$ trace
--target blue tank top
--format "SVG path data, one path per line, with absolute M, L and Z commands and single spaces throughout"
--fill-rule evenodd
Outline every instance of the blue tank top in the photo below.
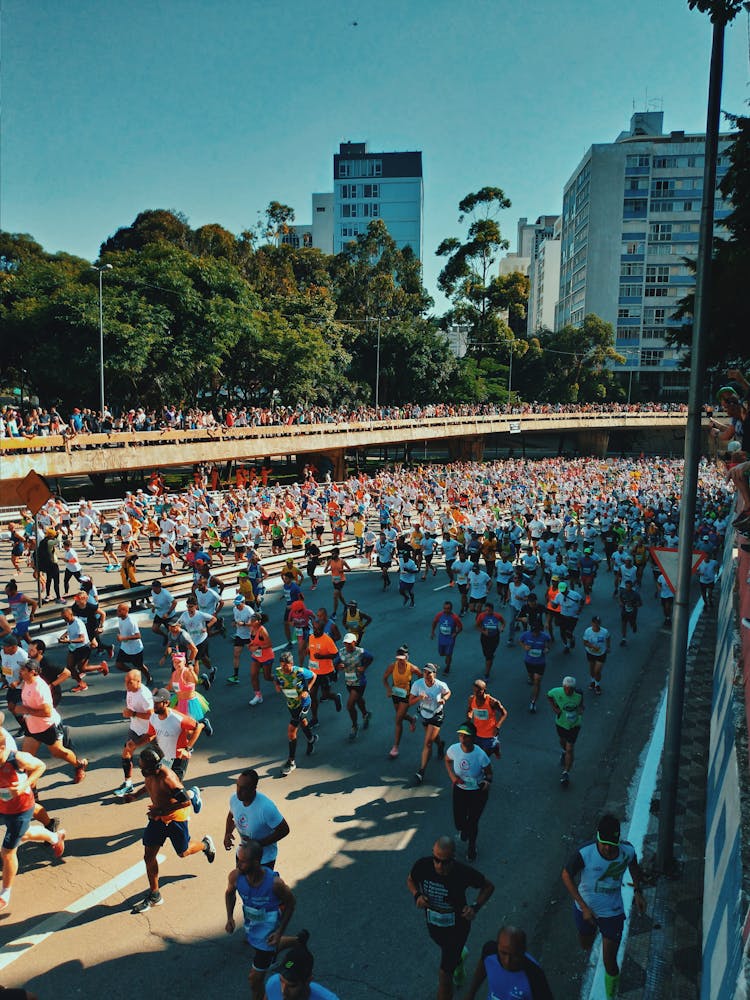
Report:
M 279 921 L 279 901 L 273 890 L 274 881 L 278 874 L 270 869 L 263 868 L 264 876 L 259 886 L 252 886 L 244 874 L 239 875 L 236 886 L 242 903 L 245 933 L 248 941 L 254 948 L 266 951 L 274 950 L 267 943 L 268 935 L 273 932 Z

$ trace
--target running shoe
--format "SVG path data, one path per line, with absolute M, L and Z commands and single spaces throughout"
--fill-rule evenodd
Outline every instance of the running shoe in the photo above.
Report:
M 296 761 L 289 759 L 283 767 L 281 771 L 281 775 L 285 777 L 289 775 L 292 771 L 296 769 Z
M 569 783 L 569 771 L 563 771 L 561 775 L 560 782 L 563 787 L 566 787 Z
M 201 839 L 204 846 L 204 850 L 208 863 L 211 864 L 214 862 L 216 855 L 216 851 L 213 839 L 208 834 Z
M 350 742 L 354 742 L 356 740 L 358 733 L 358 726 L 354 725 L 352 727 L 348 738 Z
M 372 713 L 368 711 L 365 714 L 363 721 L 363 729 L 367 730 L 369 727 L 370 721 L 372 717 Z
M 189 790 L 192 800 L 193 810 L 195 814 L 200 813 L 203 805 L 202 799 L 199 788 L 196 786 L 192 786 Z
M 415 774 L 415 778 L 416 784 L 420 785 L 423 783 L 424 773 L 423 769 L 419 769 Z
M 65 843 L 66 831 L 61 829 L 57 833 L 58 840 L 52 847 L 53 853 L 56 859 L 62 858 L 65 850 Z
M 162 905 L 163 901 L 162 895 L 158 892 L 148 892 L 142 901 L 135 905 L 130 912 L 133 914 L 138 914 L 143 913 L 155 907 Z
M 455 986 L 459 987 L 463 985 L 466 979 L 465 959 L 468 955 L 468 948 L 464 945 L 460 959 L 453 973 L 453 982 Z
M 212 686 L 211 681 L 207 673 L 202 673 L 199 678 L 201 683 L 206 691 L 210 690 L 211 686 Z
M 119 787 L 114 790 L 113 794 L 119 798 L 123 798 L 127 795 L 132 794 L 134 790 L 133 783 L 129 780 L 125 780 Z
M 86 771 L 88 764 L 88 760 L 84 758 L 77 761 L 75 766 L 74 779 L 74 783 L 81 783 L 84 779 L 86 775 Z
M 114 652 L 114 644 L 110 644 L 105 647 L 105 650 L 109 659 L 113 658 Z
M 52 817 L 49 821 L 45 826 L 47 830 L 54 833 L 58 832 L 60 825 L 60 820 L 56 817 Z
M 620 641 L 619 645 L 622 647 L 626 646 L 627 644 L 627 640 L 623 637 Z
M 594 694 L 596 695 L 600 695 L 602 694 L 602 690 L 599 684 L 596 684 L 594 688 Z
M 532 700 L 529 704 L 528 709 L 529 713 L 532 714 L 536 714 L 537 710 L 536 706 L 536 702 Z
M 72 690 L 71 688 L 71 693 L 79 693 L 88 690 L 88 686 L 84 681 L 78 683 Z
M 99 669 L 102 676 L 108 676 L 109 672 L 108 662 L 103 660 L 99 665 Z
M 593 691 L 596 687 L 596 682 L 592 680 L 589 684 L 589 689 Z
M 315 745 L 319 741 L 319 736 L 316 732 L 312 737 L 312 739 L 308 740 L 306 750 L 306 755 L 309 756 L 314 753 Z
M 204 730 L 209 738 L 214 735 L 214 729 L 207 715 L 203 720 Z
M 254 707 L 263 703 L 263 699 L 262 694 L 256 693 L 252 699 L 248 703 L 250 707 Z
M 336 692 L 335 697 L 335 707 L 337 712 L 341 712 L 343 704 L 341 694 Z M 317 726 L 317 720 L 315 724 Z
M 232 675 L 234 676 L 227 677 L 226 682 L 227 684 L 231 684 L 235 685 L 239 683 L 239 677 L 236 675 Z

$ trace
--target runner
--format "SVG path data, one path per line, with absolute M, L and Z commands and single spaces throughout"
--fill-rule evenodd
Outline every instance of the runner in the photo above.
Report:
M 500 758 L 501 752 L 498 734 L 501 727 L 507 719 L 508 712 L 499 700 L 488 693 L 486 689 L 486 683 L 484 679 L 478 678 L 473 685 L 473 692 L 468 701 L 467 712 L 467 717 L 476 729 L 475 743 L 489 756 Z
M 45 771 L 45 763 L 30 754 L 13 750 L 9 746 L 6 731 L 0 727 L 0 818 L 6 829 L 2 845 L 2 887 L 0 891 L 0 912 L 10 906 L 13 884 L 18 871 L 17 849 L 20 844 L 28 841 L 43 842 L 50 845 L 56 858 L 61 858 L 64 852 L 66 834 L 64 830 L 48 830 L 39 823 L 32 824 L 35 808 L 34 788 Z
M 443 835 L 434 843 L 431 857 L 423 857 L 414 864 L 407 878 L 407 886 L 418 909 L 424 911 L 428 933 L 441 950 L 437 1000 L 452 1000 L 455 985 L 462 986 L 465 976 L 464 963 L 468 950 L 465 946 L 474 918 L 494 893 L 494 885 L 480 872 L 455 860 L 455 844 L 452 838 Z M 470 887 L 479 891 L 474 904 L 467 904 L 466 892 Z
M 476 858 L 479 821 L 486 805 L 492 780 L 492 768 L 490 759 L 483 749 L 475 745 L 476 729 L 472 722 L 464 722 L 458 728 L 459 742 L 449 746 L 445 752 L 444 764 L 452 784 L 452 799 L 454 823 L 462 841 L 468 842 L 467 859 L 473 862 Z
M 501 927 L 496 940 L 488 941 L 483 947 L 480 959 L 463 1000 L 475 1000 L 478 990 L 486 980 L 488 986 L 488 1000 L 553 1000 L 553 995 L 545 974 L 539 964 L 527 951 L 526 935 L 524 931 L 510 925 Z
M 207 668 L 208 675 L 203 674 L 201 678 L 209 689 L 215 677 L 216 671 L 211 662 L 208 649 L 210 629 L 218 622 L 216 616 L 208 612 L 200 611 L 198 607 L 198 597 L 194 594 L 190 594 L 186 600 L 187 609 L 178 619 L 178 623 L 182 629 L 188 633 L 196 650 L 194 663 L 200 663 Z
M 395 550 L 394 544 L 387 539 L 385 532 L 381 532 L 378 540 L 375 545 L 375 551 L 377 564 L 382 576 L 383 586 L 383 591 L 391 585 L 389 571 Z
M 263 703 L 263 698 L 260 686 L 260 675 L 262 670 L 264 678 L 268 681 L 272 681 L 272 669 L 274 657 L 274 652 L 270 636 L 265 626 L 268 617 L 257 612 L 252 615 L 250 623 L 250 636 L 249 645 L 251 656 L 251 684 L 253 692 L 253 697 L 248 703 L 251 708 Z
M 118 628 L 116 639 L 119 646 L 115 660 L 115 667 L 121 671 L 129 671 L 135 669 L 142 673 L 148 685 L 154 683 L 150 672 L 143 659 L 144 647 L 139 626 L 130 616 L 128 603 L 122 603 L 117 606 L 116 612 L 118 623 Z
M 233 600 L 233 617 L 235 632 L 233 640 L 233 675 L 227 678 L 227 684 L 239 684 L 239 677 L 240 658 L 243 647 L 250 647 L 251 635 L 251 622 L 253 618 L 253 613 L 246 603 L 244 595 L 240 593 Z M 252 670 L 252 653 L 251 655 L 251 672 Z
M 161 580 L 156 579 L 152 581 L 150 599 L 154 612 L 154 617 L 152 625 L 152 631 L 161 637 L 165 645 L 167 640 L 167 633 L 163 627 L 168 626 L 175 612 L 177 605 L 177 601 L 172 595 L 162 584 Z
M 373 620 L 371 616 L 360 609 L 356 600 L 350 600 L 346 606 L 342 618 L 342 628 L 346 631 L 356 633 L 358 642 L 361 641 L 367 627 L 371 624 Z
M 320 618 L 320 611 L 313 623 L 313 632 L 308 641 L 308 667 L 316 676 L 316 680 L 311 690 L 312 703 L 311 708 L 312 717 L 311 722 L 313 727 L 318 726 L 318 703 L 329 699 L 335 703 L 336 711 L 340 712 L 343 704 L 341 694 L 332 692 L 331 685 L 336 679 L 336 672 L 334 666 L 334 660 L 338 655 L 338 649 L 334 640 L 325 630 L 326 623 Z
M 364 694 L 367 683 L 366 670 L 373 661 L 373 656 L 365 649 L 357 645 L 357 636 L 353 633 L 345 633 L 343 640 L 343 648 L 334 660 L 334 664 L 337 669 L 343 669 L 346 687 L 348 692 L 347 708 L 352 724 L 349 740 L 354 741 L 358 734 L 357 709 L 358 707 L 362 717 L 363 729 L 368 729 L 372 715 L 366 708 Z
M 288 937 L 282 938 L 282 948 L 289 948 L 280 956 L 279 963 L 280 972 L 270 977 L 266 984 L 265 1000 L 320 1000 L 340 1000 L 334 993 L 312 980 L 314 958 L 306 946 L 309 939 L 309 932 L 303 929 L 294 940 Z
M 396 717 L 395 724 L 394 743 L 388 755 L 390 759 L 395 759 L 399 754 L 399 747 L 403 729 L 403 722 L 407 721 L 413 733 L 416 728 L 416 718 L 408 714 L 409 702 L 409 693 L 414 679 L 422 677 L 422 671 L 414 664 L 408 660 L 408 646 L 402 646 L 397 649 L 395 660 L 387 667 L 383 677 L 383 683 L 386 690 L 387 696 L 391 698 L 394 705 Z
M 198 853 L 204 853 L 208 862 L 213 863 L 215 856 L 215 847 L 212 839 L 208 834 L 198 842 L 190 839 L 188 822 L 191 800 L 177 774 L 163 763 L 161 756 L 156 747 L 150 745 L 140 752 L 140 767 L 144 778 L 145 788 L 151 800 L 151 805 L 148 810 L 148 822 L 143 835 L 144 856 L 149 886 L 149 890 L 141 902 L 136 904 L 131 912 L 137 915 L 164 903 L 159 888 L 159 870 L 158 853 L 168 837 L 178 856 L 182 858 Z
M 418 710 L 424 729 L 424 739 L 419 768 L 415 775 L 416 784 L 422 784 L 427 765 L 431 756 L 433 743 L 437 743 L 437 755 L 439 760 L 443 758 L 445 747 L 444 741 L 440 737 L 440 728 L 444 721 L 444 707 L 451 695 L 449 687 L 442 681 L 436 680 L 437 668 L 433 663 L 424 664 L 422 677 L 412 683 L 409 698 L 409 706 L 418 705 Z
M 563 767 L 560 782 L 563 787 L 567 787 L 574 760 L 574 748 L 580 731 L 584 709 L 583 692 L 576 687 L 576 678 L 567 675 L 562 682 L 562 686 L 551 688 L 546 694 L 556 719 L 556 729 L 561 748 L 560 763 Z
M 542 630 L 540 621 L 536 620 L 532 629 L 523 632 L 520 638 L 520 643 L 524 651 L 524 664 L 527 671 L 529 682 L 532 686 L 531 698 L 528 708 L 529 713 L 536 714 L 541 680 L 546 668 L 546 657 L 551 645 L 551 636 Z
M 610 632 L 601 626 L 601 620 L 599 616 L 594 616 L 590 627 L 585 630 L 582 639 L 586 652 L 591 680 L 589 687 L 597 695 L 602 694 L 600 684 L 603 667 L 610 649 Z
M 444 657 L 445 667 L 445 674 L 449 673 L 451 668 L 456 639 L 463 630 L 463 625 L 459 617 L 453 611 L 453 605 L 451 601 L 445 601 L 442 611 L 435 615 L 431 628 L 430 639 L 434 641 L 436 629 L 438 633 L 438 655 Z
M 290 714 L 287 732 L 288 742 L 288 758 L 282 769 L 282 776 L 287 777 L 296 767 L 296 754 L 298 730 L 301 726 L 307 743 L 307 756 L 311 755 L 319 738 L 318 734 L 314 732 L 307 717 L 311 703 L 310 689 L 315 683 L 316 676 L 311 669 L 294 666 L 292 652 L 285 651 L 281 654 L 279 665 L 275 672 L 275 685 L 277 692 L 284 695 Z
M 583 595 L 562 580 L 558 587 L 558 595 L 553 598 L 551 603 L 560 610 L 559 630 L 563 645 L 563 653 L 569 655 L 576 643 L 574 633 L 584 601 Z
M 114 795 L 120 799 L 134 792 L 132 778 L 133 765 L 132 760 L 134 751 L 150 741 L 149 723 L 154 710 L 154 700 L 151 691 L 143 685 L 141 671 L 133 668 L 125 675 L 126 705 L 122 712 L 123 717 L 130 722 L 126 741 L 121 754 L 121 763 L 124 779 L 120 786 L 114 790 Z
M 477 614 L 475 624 L 480 633 L 480 642 L 485 661 L 485 677 L 489 678 L 496 653 L 499 645 L 500 637 L 505 628 L 505 621 L 502 615 L 494 611 L 494 605 L 490 602 L 485 602 L 482 610 Z
M 223 843 L 226 850 L 230 851 L 234 843 L 234 830 L 239 833 L 241 844 L 253 839 L 263 844 L 263 851 L 261 861 L 264 866 L 273 869 L 278 855 L 278 842 L 289 835 L 290 827 L 275 804 L 269 797 L 258 791 L 259 777 L 258 772 L 252 768 L 241 772 L 237 779 L 235 791 L 230 798 Z
M 293 915 L 296 903 L 295 897 L 289 888 L 273 870 L 264 866 L 261 861 L 263 848 L 257 840 L 249 840 L 239 846 L 236 855 L 236 867 L 229 875 L 225 898 L 227 920 L 224 929 L 230 935 L 235 931 L 234 911 L 237 894 L 241 898 L 245 938 L 254 950 L 253 962 L 249 975 L 251 994 L 254 1000 L 263 1000 L 265 979 L 280 944 L 283 933 Z
M 346 579 L 346 573 L 351 571 L 349 564 L 340 555 L 340 550 L 337 548 L 333 548 L 329 557 L 324 566 L 324 574 L 330 573 L 332 578 L 333 588 L 333 607 L 331 616 L 332 620 L 336 621 L 336 614 L 339 604 L 345 606 L 344 594 L 343 592 Z
M 41 745 L 45 745 L 53 757 L 63 760 L 72 766 L 74 774 L 74 783 L 80 783 L 85 778 L 88 760 L 84 758 L 79 759 L 72 749 L 65 746 L 65 735 L 61 717 L 53 705 L 52 694 L 48 684 L 39 675 L 39 665 L 36 660 L 28 659 L 20 668 L 21 686 L 21 703 L 13 705 L 11 709 L 18 719 L 23 719 L 26 732 L 22 746 L 23 752 L 35 757 Z
M 645 913 L 645 901 L 641 890 L 642 876 L 634 847 L 620 837 L 620 823 L 614 815 L 606 814 L 599 821 L 595 842 L 587 843 L 572 854 L 562 872 L 562 882 L 574 901 L 574 916 L 581 946 L 585 951 L 590 951 L 598 931 L 602 937 L 602 954 L 605 971 L 605 993 L 608 998 L 616 997 L 619 984 L 619 970 L 617 959 L 625 918 L 621 887 L 625 872 L 629 872 L 633 880 L 635 906 L 641 914 Z M 574 884 L 576 877 L 580 877 L 579 885 Z
M 621 615 L 621 626 L 622 636 L 620 642 L 620 646 L 625 646 L 627 643 L 626 632 L 629 624 L 634 635 L 638 631 L 637 622 L 638 609 L 642 606 L 642 600 L 639 592 L 634 589 L 633 581 L 629 580 L 619 590 L 619 600 Z

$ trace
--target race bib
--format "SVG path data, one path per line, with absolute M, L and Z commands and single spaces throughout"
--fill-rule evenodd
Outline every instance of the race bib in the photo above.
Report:
M 578 718 L 578 712 L 574 710 L 565 710 L 564 714 L 567 721 L 573 723 L 577 722 Z
M 527 651 L 527 655 L 531 658 L 540 658 L 542 654 L 542 650 L 533 648 Z
M 269 915 L 266 910 L 243 904 L 243 912 L 245 923 L 251 924 L 266 923 L 269 919 Z
M 489 711 L 486 709 L 479 709 L 475 708 L 472 714 L 475 719 L 480 721 L 489 720 Z
M 309 661 L 309 668 L 312 670 L 317 670 L 319 666 L 319 665 L 318 661 L 315 661 L 311 659 Z
M 399 697 L 406 697 L 406 689 L 396 686 L 392 686 L 392 695 Z
M 429 924 L 438 927 L 450 927 L 455 926 L 455 912 L 444 913 L 427 908 L 427 920 Z
M 298 692 L 294 689 L 284 688 L 282 690 L 285 698 L 289 701 L 294 701 L 298 700 L 299 696 Z

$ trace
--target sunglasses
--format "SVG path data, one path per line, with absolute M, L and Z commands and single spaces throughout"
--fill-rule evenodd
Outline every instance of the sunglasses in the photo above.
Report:
M 434 855 L 433 856 L 433 862 L 437 865 L 446 866 L 452 864 L 455 858 L 440 858 Z
M 619 847 L 619 839 L 616 841 L 604 840 L 597 832 L 597 839 L 598 843 L 614 847 Z

